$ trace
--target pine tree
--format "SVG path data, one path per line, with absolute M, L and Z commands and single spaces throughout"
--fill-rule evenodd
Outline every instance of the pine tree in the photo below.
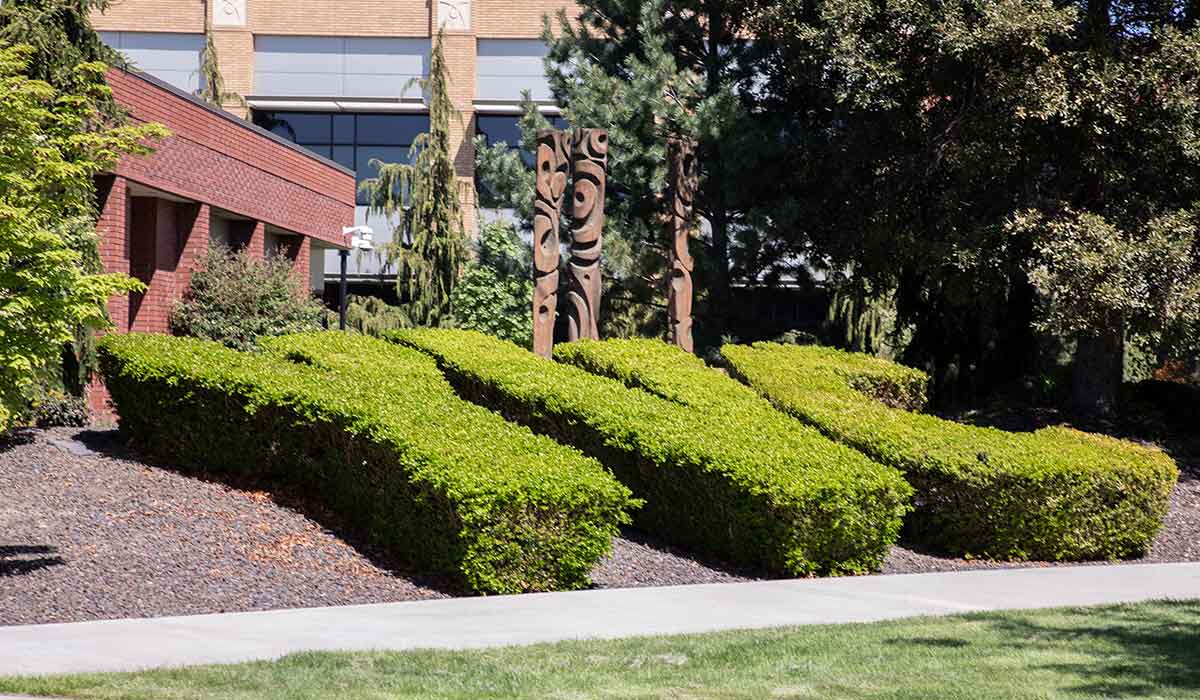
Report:
M 603 269 L 605 286 L 600 317 L 603 335 L 660 334 L 664 325 L 668 245 L 661 228 L 668 206 L 663 197 L 666 175 L 666 140 L 673 135 L 691 138 L 699 144 L 701 183 L 695 201 L 697 214 L 708 222 L 708 234 L 697 245 L 697 331 L 700 343 L 719 340 L 731 310 L 730 288 L 733 277 L 755 278 L 763 268 L 742 266 L 747 259 L 768 266 L 774 262 L 738 249 L 738 231 L 752 222 L 769 226 L 769 219 L 756 214 L 755 194 L 770 163 L 757 119 L 748 110 L 754 81 L 752 69 L 758 48 L 741 36 L 746 22 L 738 3 L 724 0 L 580 0 L 578 22 L 561 11 L 556 22 L 547 21 L 543 38 L 548 43 L 547 73 L 553 93 L 569 126 L 605 128 L 610 134 Z M 483 182 L 489 186 L 511 182 L 515 161 L 494 148 L 478 151 Z M 527 146 L 532 143 L 534 129 L 544 122 L 529 103 L 522 126 Z M 533 188 L 522 184 L 513 198 L 519 213 Z M 755 177 L 740 177 L 739 172 L 755 172 Z
M 397 268 L 396 288 L 410 324 L 422 326 L 442 325 L 450 321 L 451 296 L 467 257 L 466 239 L 462 224 L 462 214 L 451 147 L 450 119 L 462 119 L 449 99 L 443 44 L 443 33 L 439 32 L 432 50 L 429 78 L 418 82 L 429 98 L 430 130 L 414 139 L 411 163 L 385 163 L 372 158 L 370 165 L 378 169 L 378 177 L 364 181 L 360 187 L 368 196 L 370 213 L 384 214 L 388 221 L 396 221 L 391 242 L 382 247 L 386 261 Z

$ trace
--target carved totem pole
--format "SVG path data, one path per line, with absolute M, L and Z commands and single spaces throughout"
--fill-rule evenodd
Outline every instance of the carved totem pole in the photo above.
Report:
M 673 137 L 668 140 L 668 194 L 670 209 L 667 221 L 667 236 L 670 247 L 670 271 L 668 293 L 668 329 L 669 341 L 688 352 L 693 352 L 692 319 L 693 286 L 692 277 L 694 262 L 689 250 L 694 195 L 698 185 L 698 170 L 694 143 L 689 140 Z
M 605 196 L 606 166 L 608 143 L 607 132 L 599 129 L 577 129 L 572 139 L 572 171 L 573 185 L 571 254 L 569 264 L 570 275 L 567 286 L 568 310 L 568 339 L 572 341 L 583 339 L 599 339 L 597 319 L 601 294 L 601 273 L 600 269 Z
M 551 128 L 537 131 L 537 142 L 533 231 L 533 255 L 534 277 L 533 306 L 533 349 L 536 354 L 549 358 L 552 354 L 559 275 L 558 268 L 560 260 L 559 243 L 559 222 L 568 173 L 568 137 L 566 133 Z

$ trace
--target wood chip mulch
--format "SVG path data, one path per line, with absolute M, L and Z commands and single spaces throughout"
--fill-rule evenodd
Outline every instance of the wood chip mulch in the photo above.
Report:
M 464 594 L 443 580 L 409 570 L 341 532 L 335 517 L 273 485 L 207 480 L 143 460 L 125 450 L 111 430 L 55 429 L 26 432 L 24 438 L 0 445 L 0 625 L 8 625 L 419 600 Z M 614 540 L 614 551 L 592 573 L 598 588 L 746 581 L 763 576 L 694 556 L 634 531 Z M 1165 527 L 1145 561 L 1200 561 L 1200 470 L 1190 461 L 1174 495 Z M 1011 566 L 999 563 L 961 560 L 896 546 L 885 563 L 884 574 Z

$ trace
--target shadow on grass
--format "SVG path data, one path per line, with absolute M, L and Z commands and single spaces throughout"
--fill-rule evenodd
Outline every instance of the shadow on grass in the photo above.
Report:
M 1036 650 L 1040 647 L 1068 648 L 1072 646 L 1110 648 L 1112 653 L 1092 655 L 1090 659 L 1047 664 L 1044 668 L 1090 680 L 1062 689 L 1073 694 L 1104 697 L 1159 697 L 1165 689 L 1200 693 L 1200 601 L 1187 601 L 1168 606 L 1137 606 L 1109 608 L 1103 613 L 1082 609 L 1071 614 L 1080 624 L 1052 624 L 1037 620 L 1031 615 L 1011 615 L 993 622 L 1000 631 L 1015 639 L 1005 645 L 1022 650 Z
M 65 560 L 55 554 L 57 548 L 47 545 L 0 545 L 0 578 L 18 576 L 28 574 L 42 569 L 65 564 Z M 51 556 L 31 556 L 32 555 L 53 555 Z
M 131 448 L 116 429 L 101 430 L 87 429 L 74 434 L 74 439 L 101 456 L 138 462 L 148 466 L 206 482 L 219 484 L 243 491 L 265 492 L 277 505 L 302 514 L 347 544 L 377 567 L 413 583 L 452 596 L 471 595 L 463 587 L 445 576 L 414 569 L 411 565 L 390 554 L 387 549 L 373 544 L 366 533 L 352 526 L 341 516 L 316 497 L 281 479 L 228 472 L 217 472 L 177 466 Z

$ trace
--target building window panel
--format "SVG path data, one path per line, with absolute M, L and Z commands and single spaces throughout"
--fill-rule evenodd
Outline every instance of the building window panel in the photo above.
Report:
M 430 43 L 427 39 L 291 36 L 255 36 L 255 96 L 389 98 L 420 97 L 420 90 L 412 81 L 428 75 Z
M 122 53 L 131 64 L 131 68 L 146 73 L 187 92 L 196 92 L 200 87 L 200 58 L 204 42 L 203 36 L 199 34 L 141 32 L 107 32 L 100 32 L 101 39 L 112 48 Z
M 266 111 L 254 110 L 253 119 L 256 124 L 355 171 L 358 183 L 377 175 L 377 170 L 369 165 L 370 159 L 376 158 L 384 162 L 409 162 L 411 146 L 417 135 L 429 129 L 429 117 L 422 114 L 399 114 Z M 360 205 L 366 203 L 366 197 L 360 193 L 357 198 Z
M 540 40 L 510 39 L 478 39 L 477 44 L 476 73 L 476 99 L 486 101 L 500 101 L 515 102 L 521 99 L 523 92 L 528 91 L 534 101 L 550 101 L 552 97 L 545 73 L 543 60 L 546 53 L 546 45 Z

